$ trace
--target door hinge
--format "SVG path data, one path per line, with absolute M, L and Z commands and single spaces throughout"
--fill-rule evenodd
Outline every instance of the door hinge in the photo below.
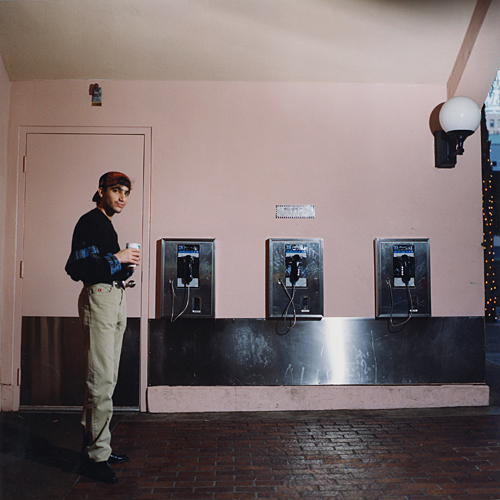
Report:
M 26 173 L 27 169 L 27 156 L 23 156 L 23 172 Z
M 17 385 L 20 386 L 21 386 L 21 370 L 19 367 L 17 370 Z
M 21 261 L 20 264 L 20 278 L 24 278 L 24 261 Z

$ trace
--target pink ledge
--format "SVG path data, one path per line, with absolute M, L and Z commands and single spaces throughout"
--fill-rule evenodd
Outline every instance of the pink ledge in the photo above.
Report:
M 258 386 L 213 387 L 197 386 L 169 386 L 149 387 L 147 395 L 149 412 L 155 413 L 198 412 L 323 410 L 424 408 L 482 406 L 489 406 L 489 387 L 484 384 L 450 384 L 445 385 L 323 386 L 280 386 L 276 387 Z

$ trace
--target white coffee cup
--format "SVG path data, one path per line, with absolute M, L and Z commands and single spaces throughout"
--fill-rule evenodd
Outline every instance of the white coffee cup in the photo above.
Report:
M 141 246 L 139 243 L 126 243 L 126 248 L 132 248 L 139 249 L 140 251 Z M 137 266 L 133 264 L 129 264 L 128 267 L 133 268 L 134 268 Z

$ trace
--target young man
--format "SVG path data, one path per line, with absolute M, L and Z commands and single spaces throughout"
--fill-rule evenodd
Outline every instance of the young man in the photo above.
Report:
M 124 331 L 126 327 L 126 302 L 124 281 L 132 275 L 134 267 L 140 264 L 140 250 L 129 248 L 120 250 L 117 235 L 112 224 L 112 217 L 121 212 L 128 202 L 131 188 L 131 181 L 124 173 L 109 172 L 100 177 L 98 190 L 92 199 L 98 206 L 80 218 L 74 230 L 71 253 L 65 268 L 73 280 L 83 282 L 83 288 L 78 301 L 79 314 L 84 334 L 86 369 L 86 386 L 82 417 L 84 442 L 82 450 L 86 459 L 84 474 L 96 480 L 109 483 L 116 483 L 118 479 L 109 464 L 127 462 L 129 457 L 112 453 L 110 423 L 113 412 L 112 396 L 116 385 Z

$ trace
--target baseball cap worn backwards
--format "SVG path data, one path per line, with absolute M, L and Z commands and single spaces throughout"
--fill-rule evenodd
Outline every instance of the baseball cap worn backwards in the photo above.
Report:
M 104 174 L 100 177 L 99 182 L 99 188 L 103 188 L 105 190 L 109 187 L 119 185 L 127 187 L 129 189 L 131 189 L 131 183 L 130 179 L 126 174 L 118 172 L 112 171 Z M 99 204 L 100 197 L 97 190 L 93 197 L 92 201 Z

